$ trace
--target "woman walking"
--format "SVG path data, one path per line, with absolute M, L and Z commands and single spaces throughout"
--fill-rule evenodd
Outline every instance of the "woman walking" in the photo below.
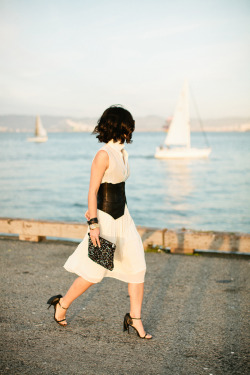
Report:
M 132 115 L 122 107 L 112 106 L 105 110 L 93 132 L 100 142 L 106 143 L 96 154 L 92 163 L 88 199 L 88 209 L 85 215 L 89 225 L 88 232 L 73 254 L 69 257 L 64 266 L 67 271 L 75 273 L 79 276 L 73 283 L 66 294 L 62 297 L 61 295 L 53 296 L 48 300 L 48 304 L 54 306 L 54 318 L 59 325 L 66 326 L 66 311 L 74 300 L 82 294 L 92 285 L 99 282 L 105 277 L 112 277 L 128 283 L 128 290 L 130 298 L 130 312 L 125 315 L 123 324 L 124 330 L 129 330 L 129 326 L 133 327 L 140 338 L 151 339 L 151 335 L 145 332 L 141 318 L 141 310 L 143 297 L 146 266 L 143 245 L 127 206 L 125 192 L 125 182 L 129 175 L 128 155 L 124 147 L 124 143 L 131 143 L 132 135 L 135 127 Z M 99 235 L 116 244 L 116 248 L 114 256 L 114 267 L 111 271 L 92 261 L 88 256 L 88 245 L 89 235 L 94 246 L 100 246 Z

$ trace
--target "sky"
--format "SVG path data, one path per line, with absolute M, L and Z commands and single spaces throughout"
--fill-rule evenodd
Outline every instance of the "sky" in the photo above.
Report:
M 250 0 L 123 0 L 0 0 L 0 115 L 12 114 L 87 117 L 99 117 L 107 107 L 113 104 L 122 104 L 136 116 L 156 115 L 166 117 L 172 115 L 180 91 L 185 79 L 188 81 L 202 118 L 250 117 Z M 191 115 L 195 112 L 191 105 Z

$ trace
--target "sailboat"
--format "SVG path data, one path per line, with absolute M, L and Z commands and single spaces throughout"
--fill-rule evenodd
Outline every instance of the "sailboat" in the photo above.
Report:
M 211 148 L 209 147 L 201 149 L 191 147 L 190 130 L 189 104 L 188 85 L 186 80 L 182 89 L 177 105 L 175 109 L 174 115 L 170 125 L 168 133 L 165 139 L 165 145 L 160 147 L 156 147 L 155 158 L 163 159 L 176 158 L 178 159 L 183 158 L 207 158 L 211 152 Z
M 46 129 L 43 126 L 42 122 L 39 115 L 38 117 L 37 115 L 36 120 L 35 133 L 35 137 L 30 138 L 26 139 L 30 142 L 46 142 L 48 140 L 47 133 Z

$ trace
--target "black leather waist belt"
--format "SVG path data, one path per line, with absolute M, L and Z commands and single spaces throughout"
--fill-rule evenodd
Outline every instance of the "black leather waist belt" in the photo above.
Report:
M 99 188 L 97 198 L 97 208 L 111 215 L 114 219 L 118 219 L 120 217 L 124 215 L 125 206 L 126 202 L 125 189 L 125 182 L 115 184 L 109 183 L 102 183 Z

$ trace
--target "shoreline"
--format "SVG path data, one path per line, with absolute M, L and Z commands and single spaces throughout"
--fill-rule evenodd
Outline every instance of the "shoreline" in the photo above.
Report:
M 145 252 L 149 249 L 179 254 L 192 254 L 199 252 L 223 252 L 226 254 L 250 254 L 250 234 L 246 233 L 236 232 L 206 231 L 201 231 L 185 229 L 152 228 L 147 227 L 137 226 L 137 230 L 142 240 Z M 48 238 L 60 239 L 77 240 L 80 242 L 87 232 L 88 225 L 76 222 L 67 222 L 14 218 L 0 218 L 0 235 L 8 234 L 15 234 L 20 241 L 24 241 L 39 242 L 44 241 Z
M 249 133 L 250 131 L 250 124 L 249 126 L 246 130 L 242 129 L 229 129 L 231 128 L 225 129 L 218 129 L 204 128 L 204 130 L 194 129 L 193 131 L 191 128 L 191 133 L 204 133 L 202 132 L 211 133 Z M 18 130 L 14 129 L 8 130 L 4 130 L 0 126 L 0 133 L 19 134 L 34 134 L 34 130 Z M 48 135 L 49 134 L 62 133 L 70 134 L 75 133 L 84 133 L 91 134 L 91 131 L 77 131 L 67 130 L 69 131 L 63 130 L 47 130 Z M 167 132 L 161 129 L 136 129 L 135 133 L 167 133 Z

